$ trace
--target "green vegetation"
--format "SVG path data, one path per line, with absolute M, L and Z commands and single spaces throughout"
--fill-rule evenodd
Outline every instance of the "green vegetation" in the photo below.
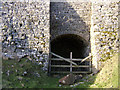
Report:
M 110 59 L 108 59 L 105 63 L 105 65 L 102 69 L 96 76 L 96 77 L 95 81 L 93 85 L 90 85 L 90 87 L 96 87 L 101 88 L 99 87 L 104 88 L 117 88 L 118 86 L 118 55 L 116 55 Z M 94 85 L 95 84 L 97 85 Z
M 33 63 L 25 58 L 20 61 L 14 60 L 3 60 L 3 81 L 2 79 L 3 83 L 3 88 L 45 88 L 49 87 L 53 88 L 56 87 L 57 84 L 55 83 L 58 83 L 58 78 L 50 77 L 48 77 L 46 73 L 42 71 L 40 66 L 34 63 Z
M 68 87 L 75 88 L 118 88 L 118 55 L 116 55 L 110 59 L 107 60 L 105 65 L 99 73 L 95 75 L 88 75 L 83 78 L 83 79 L 78 82 L 80 84 L 75 86 L 72 85 L 68 86 L 63 86 L 59 85 L 58 80 L 62 77 L 57 77 L 47 76 L 47 74 L 41 70 L 41 67 L 35 63 L 34 63 L 30 61 L 25 58 L 24 57 L 21 61 L 15 60 L 3 60 L 3 88 L 70 88 Z M 120 70 L 120 67 L 119 68 Z M 119 85 L 120 87 L 120 84 Z
M 105 65 L 99 73 L 93 76 L 91 76 L 89 75 L 87 79 L 85 78 L 87 77 L 83 78 L 86 79 L 86 80 L 88 80 L 84 82 L 84 86 L 86 87 L 95 88 L 118 88 L 118 54 L 116 55 L 110 59 L 109 59 L 105 62 L 106 64 Z M 82 86 L 77 86 L 80 87 Z

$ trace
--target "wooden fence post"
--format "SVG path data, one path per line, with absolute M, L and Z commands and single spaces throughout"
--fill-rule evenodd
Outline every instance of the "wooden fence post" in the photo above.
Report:
M 70 65 L 70 73 L 72 73 L 72 64 L 71 62 Z M 70 52 L 70 61 L 72 62 L 72 52 Z
M 89 62 L 90 66 L 90 72 L 92 72 L 92 58 L 91 53 L 88 54 L 91 56 L 90 59 L 90 64 Z

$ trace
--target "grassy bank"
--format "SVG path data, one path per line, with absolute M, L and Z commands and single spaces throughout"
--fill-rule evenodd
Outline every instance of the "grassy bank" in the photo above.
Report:
M 35 63 L 33 63 L 27 59 L 25 58 L 24 57 L 21 61 L 15 60 L 3 60 L 3 65 L 2 70 L 3 68 L 2 80 L 3 88 L 65 88 L 69 87 L 76 88 L 118 88 L 118 55 L 115 55 L 114 57 L 108 60 L 107 61 L 105 65 L 99 73 L 95 75 L 88 75 L 86 76 L 76 84 L 75 85 L 67 86 L 62 86 L 58 84 L 58 80 L 62 77 L 57 77 L 47 76 L 47 74 L 41 70 L 41 67 Z M 119 69 L 120 71 L 120 66 Z
M 83 86 L 81 85 L 77 86 L 78 88 L 81 87 L 96 88 L 118 88 L 120 85 L 120 83 L 118 86 L 118 54 L 116 54 L 116 55 L 112 57 L 112 58 L 107 60 L 105 65 L 102 69 L 98 74 L 91 76 L 93 75 L 89 75 L 86 77 L 84 77 L 84 82 Z M 120 66 L 119 69 L 120 71 Z
M 49 87 L 53 88 L 56 87 L 56 83 L 58 82 L 58 78 L 48 77 L 46 73 L 42 71 L 40 66 L 35 64 L 36 63 L 33 63 L 25 58 L 23 59 L 22 60 L 18 62 L 17 60 L 3 60 L 3 78 L 2 76 L 3 80 L 2 79 L 3 83 L 3 88 L 45 88 Z

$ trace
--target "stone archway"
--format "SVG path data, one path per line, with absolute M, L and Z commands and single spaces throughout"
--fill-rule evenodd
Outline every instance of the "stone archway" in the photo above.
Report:
M 51 51 L 66 58 L 69 58 L 70 54 L 70 52 L 73 52 L 73 58 L 84 58 L 89 55 L 89 51 L 90 51 L 88 47 L 89 47 L 89 44 L 86 40 L 79 36 L 74 34 L 64 34 L 62 35 L 61 35 L 57 37 L 51 41 Z

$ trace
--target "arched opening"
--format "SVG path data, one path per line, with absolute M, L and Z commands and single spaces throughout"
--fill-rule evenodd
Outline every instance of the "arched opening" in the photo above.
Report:
M 65 58 L 70 58 L 70 52 L 74 53 L 73 54 L 73 58 L 84 58 L 89 55 L 89 51 L 88 48 L 89 50 L 88 46 L 89 46 L 87 42 L 85 41 L 87 40 L 85 40 L 81 37 L 77 35 L 71 34 L 63 34 L 65 35 L 61 35 L 51 41 L 51 52 L 53 52 Z

